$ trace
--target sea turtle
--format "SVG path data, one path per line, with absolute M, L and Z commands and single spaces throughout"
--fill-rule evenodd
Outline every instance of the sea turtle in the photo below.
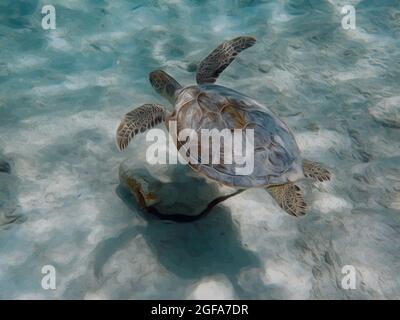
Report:
M 163 106 L 156 104 L 145 104 L 126 114 L 118 128 L 116 136 L 117 145 L 120 150 L 125 149 L 130 141 L 136 135 L 165 121 L 167 128 L 170 120 L 176 120 L 178 132 L 184 128 L 194 129 L 197 133 L 202 129 L 228 129 L 232 130 L 250 128 L 254 129 L 254 171 L 248 175 L 237 175 L 235 169 L 236 164 L 196 164 L 188 163 L 193 169 L 213 180 L 238 189 L 245 189 L 255 187 L 264 187 L 278 203 L 280 207 L 293 216 L 301 216 L 305 214 L 307 207 L 300 189 L 295 182 L 306 177 L 319 181 L 325 181 L 330 180 L 330 172 L 320 163 L 302 159 L 295 139 L 287 125 L 268 108 L 249 97 L 229 88 L 214 84 L 219 75 L 235 58 L 242 51 L 254 45 L 257 40 L 252 36 L 242 36 L 224 42 L 208 55 L 199 65 L 196 78 L 198 84 L 183 87 L 173 78 L 164 71 L 159 70 L 151 72 L 149 76 L 150 83 L 156 91 L 168 100 L 174 107 L 173 112 L 168 112 Z

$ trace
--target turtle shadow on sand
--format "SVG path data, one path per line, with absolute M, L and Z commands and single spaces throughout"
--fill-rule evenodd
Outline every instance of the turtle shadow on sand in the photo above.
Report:
M 260 290 L 259 286 L 263 269 L 263 264 L 255 253 L 248 249 L 242 244 L 239 230 L 228 208 L 218 203 L 223 201 L 211 202 L 201 214 L 195 217 L 191 216 L 187 220 L 182 213 L 168 215 L 168 219 L 161 217 L 162 213 L 155 213 L 141 208 L 130 191 L 121 183 L 116 189 L 116 194 L 130 210 L 134 214 L 147 221 L 147 225 L 129 226 L 122 230 L 118 236 L 104 240 L 96 248 L 94 258 L 94 275 L 99 281 L 103 276 L 103 268 L 112 257 L 115 252 L 124 247 L 139 236 L 143 238 L 160 265 L 180 279 L 189 283 L 189 287 L 177 292 L 171 292 L 168 298 L 184 298 L 191 286 L 201 281 L 206 277 L 211 279 L 222 275 L 226 277 L 232 286 L 235 297 L 243 299 L 256 297 Z M 241 271 L 250 270 L 257 279 L 243 286 L 241 278 Z M 269 296 L 280 296 L 281 289 L 276 287 L 268 287 Z M 180 171 L 173 169 L 171 181 L 179 180 Z M 212 184 L 206 190 L 213 194 L 220 195 Z M 161 294 L 155 298 L 165 298 Z M 265 295 L 265 286 L 263 290 Z
M 242 245 L 238 229 L 227 208 L 220 205 L 215 207 L 199 220 L 189 223 L 179 223 L 162 220 L 144 210 L 139 208 L 131 193 L 122 186 L 118 186 L 116 191 L 118 196 L 132 212 L 136 212 L 149 223 L 145 226 L 126 227 L 116 238 L 107 239 L 101 246 L 97 252 L 95 266 L 95 275 L 100 277 L 102 268 L 114 252 L 139 235 L 143 236 L 149 247 L 160 264 L 179 278 L 196 282 L 205 277 L 211 277 L 223 274 L 230 282 L 238 298 L 249 298 L 248 294 L 239 284 L 239 276 L 241 271 L 246 268 L 261 268 L 262 264 L 257 255 Z

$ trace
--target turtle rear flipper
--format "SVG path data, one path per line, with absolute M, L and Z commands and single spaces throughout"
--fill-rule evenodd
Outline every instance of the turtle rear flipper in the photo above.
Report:
M 166 113 L 165 109 L 161 105 L 153 104 L 145 104 L 133 110 L 125 115 L 119 126 L 117 130 L 116 138 L 117 146 L 121 151 L 126 148 L 133 137 L 139 133 L 141 133 L 165 121 Z
M 287 184 L 275 186 L 268 187 L 267 190 L 276 201 L 282 209 L 286 211 L 289 214 L 297 217 L 304 216 L 306 212 L 307 205 L 304 199 L 300 189 L 298 186 L 292 183 L 287 183 Z
M 328 181 L 331 179 L 331 175 L 328 169 L 324 168 L 322 164 L 320 163 L 307 160 L 303 160 L 303 167 L 304 175 L 309 178 L 311 178 L 317 181 L 323 182 L 324 181 Z
M 200 63 L 198 72 L 196 78 L 198 84 L 214 83 L 222 71 L 224 71 L 232 62 L 240 52 L 254 45 L 256 41 L 255 37 L 247 36 L 242 36 L 231 40 L 224 42 L 220 45 L 213 51 Z

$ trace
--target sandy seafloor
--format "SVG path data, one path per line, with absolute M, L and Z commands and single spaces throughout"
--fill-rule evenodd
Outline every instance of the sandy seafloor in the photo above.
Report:
M 400 299 L 400 2 L 396 0 L 270 0 L 198 1 L 168 0 L 140 1 L 38 0 L 1 0 L 0 5 L 0 158 L 7 162 L 0 177 L 0 299 L 119 299 L 247 298 L 252 299 Z M 256 35 L 258 44 L 244 53 L 220 76 L 219 83 L 247 94 L 268 106 L 289 124 L 305 157 L 328 164 L 333 173 L 333 180 L 306 191 L 311 209 L 306 217 L 297 219 L 285 214 L 263 190 L 249 190 L 221 204 L 206 218 L 190 224 L 167 223 L 147 218 L 127 205 L 117 194 L 119 164 L 126 158 L 143 156 L 146 146 L 143 138 L 137 138 L 124 154 L 117 151 L 114 140 L 116 128 L 123 114 L 146 102 L 167 103 L 153 91 L 147 79 L 149 71 L 162 67 L 184 84 L 195 83 L 194 65 L 222 41 L 243 34 Z M 342 30 L 340 7 L 349 3 L 357 6 L 357 30 Z M 41 6 L 54 4 L 57 11 L 57 30 L 41 30 Z M 42 266 L 52 264 L 57 270 L 57 289 L 45 291 L 41 288 Z M 344 290 L 341 286 L 343 265 L 353 265 L 357 271 L 357 290 Z

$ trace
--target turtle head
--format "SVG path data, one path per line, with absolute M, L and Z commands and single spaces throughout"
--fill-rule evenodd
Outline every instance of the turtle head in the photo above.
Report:
M 183 87 L 172 77 L 165 72 L 161 70 L 157 70 L 149 73 L 149 79 L 151 84 L 156 91 L 165 98 L 173 105 L 175 104 L 175 92 Z

